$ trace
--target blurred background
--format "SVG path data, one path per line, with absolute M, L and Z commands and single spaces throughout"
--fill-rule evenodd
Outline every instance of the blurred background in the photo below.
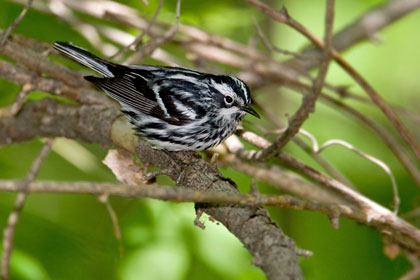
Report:
M 124 253 L 121 257 L 107 208 L 94 196 L 78 195 L 35 194 L 29 196 L 17 228 L 11 266 L 12 279 L 241 279 L 265 279 L 264 273 L 251 264 L 252 257 L 239 241 L 222 226 L 203 218 L 205 230 L 194 226 L 195 211 L 192 203 L 175 203 L 144 199 L 110 198 L 111 202 L 118 216 L 121 229 Z M 270 214 L 286 234 L 295 240 L 298 247 L 312 251 L 315 256 L 300 261 L 306 279 L 396 279 L 412 267 L 403 255 L 392 259 L 385 256 L 382 235 L 375 230 L 347 219 L 340 219 L 340 229 L 334 230 L 326 216 L 322 214 L 269 207 Z M 388 101 L 414 114 L 418 114 L 420 90 L 420 37 L 418 33 L 420 25 L 420 11 L 415 11 L 375 35 L 375 40 L 361 43 L 344 52 L 344 56 L 374 87 Z M 309 44 L 307 40 L 286 26 L 271 21 L 254 8 L 243 1 L 205 1 L 183 0 L 181 8 L 181 23 L 194 25 L 210 33 L 217 34 L 245 44 L 255 44 L 261 51 L 268 52 L 258 39 L 252 21 L 255 17 L 274 45 L 297 53 Z M 322 143 L 330 139 L 342 139 L 385 162 L 396 177 L 400 192 L 402 216 L 419 206 L 419 191 L 412 179 L 379 137 L 339 111 L 318 101 L 316 111 L 303 126 Z M 38 176 L 38 180 L 117 182 L 110 170 L 101 163 L 107 152 L 99 146 L 65 139 L 57 139 Z M 392 205 L 392 189 L 389 177 L 377 166 L 340 147 L 332 147 L 322 154 L 353 183 L 362 194 L 387 207 Z M 99 53 L 84 37 L 67 22 L 49 13 L 32 9 L 13 32 L 50 43 L 57 41 L 70 41 Z M 0 179 L 24 178 L 43 143 L 37 139 L 26 143 L 0 147 Z M 325 1 L 321 0 L 284 1 L 266 1 L 270 5 L 279 8 L 284 4 L 291 15 L 318 36 L 323 38 Z M 286 121 L 285 114 L 292 115 L 301 102 L 301 95 L 287 88 L 270 86 L 254 90 L 253 97 L 263 106 L 274 106 L 280 120 Z M 386 1 L 372 0 L 337 1 L 335 13 L 334 30 L 338 31 L 368 10 Z M 364 97 L 364 92 L 356 86 L 351 78 L 333 63 L 326 80 L 334 85 L 347 86 L 356 94 Z M 22 6 L 13 1 L 1 0 L 0 5 L 0 28 L 6 29 L 21 11 Z M 11 105 L 19 92 L 19 86 L 0 78 L 0 106 Z M 15 194 L 0 193 L 0 227 L 4 227 L 14 202 Z M 373 117 L 377 122 L 389 126 L 382 114 L 376 107 L 356 101 L 344 100 L 348 104 Z M 151 1 L 147 6 L 140 0 L 118 1 L 132 7 L 145 17 L 152 18 L 159 1 Z M 244 193 L 249 190 L 251 179 L 225 166 L 221 170 L 224 175 L 233 179 Z M 175 0 L 167 0 L 159 16 L 159 21 L 174 23 Z M 316 168 L 320 167 L 293 142 L 286 146 L 286 151 Z M 165 44 L 163 49 L 188 64 L 184 54 L 177 45 Z M 418 137 L 420 133 L 418 119 L 408 117 L 400 115 L 412 132 Z M 263 116 L 261 122 L 249 117 L 244 124 L 248 127 L 267 124 Z M 234 69 L 215 63 L 215 69 L 232 74 Z M 47 94 L 34 91 L 27 100 L 45 98 Z M 138 29 L 115 26 L 133 35 L 139 35 Z M 268 185 L 257 183 L 263 192 L 274 192 Z M 145 64 L 162 64 L 152 59 L 144 59 Z M 97 20 L 84 15 L 77 15 L 88 22 Z M 275 54 L 277 60 L 287 60 L 287 56 Z M 170 185 L 169 180 L 163 177 L 158 181 Z M 74 69 L 79 66 L 65 61 Z M 415 218 L 410 214 L 409 221 L 416 222 Z

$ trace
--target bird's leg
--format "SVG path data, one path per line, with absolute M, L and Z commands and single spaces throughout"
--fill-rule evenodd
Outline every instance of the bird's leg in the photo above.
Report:
M 215 152 L 212 156 L 210 161 L 210 165 L 215 169 L 217 169 L 217 161 L 219 157 L 219 153 Z
M 168 168 L 161 169 L 153 171 L 148 172 L 150 171 L 145 172 L 143 176 L 143 180 L 147 181 L 148 182 L 153 183 L 156 181 L 156 177 L 160 175 L 163 175 L 170 176 L 171 170 L 172 169 L 168 167 Z
M 175 166 L 180 168 L 180 172 L 176 180 L 176 185 L 179 185 L 182 180 L 187 164 L 180 159 L 174 152 L 170 152 L 166 150 L 161 150 L 171 159 Z M 145 168 L 143 179 L 147 181 L 153 181 L 157 176 L 161 175 L 165 175 L 170 177 L 173 173 L 173 166 L 169 165 L 165 168 L 162 169 L 149 172 L 147 170 L 149 166 L 146 165 Z
M 183 178 L 185 169 L 186 169 L 187 164 L 180 159 L 176 154 L 177 153 L 170 152 L 166 150 L 163 150 L 172 160 L 176 165 L 180 167 L 180 172 L 175 182 L 177 186 L 178 185 L 179 185 Z
M 150 163 L 145 163 L 143 169 L 142 167 L 142 172 L 143 176 L 142 177 L 142 181 L 144 181 L 148 183 L 154 183 L 156 178 L 157 177 L 152 174 L 154 172 L 149 172 Z

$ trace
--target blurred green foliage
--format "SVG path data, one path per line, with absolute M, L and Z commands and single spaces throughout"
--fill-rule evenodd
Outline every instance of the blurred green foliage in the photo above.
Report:
M 237 239 L 223 227 L 205 219 L 206 229 L 202 230 L 192 225 L 195 216 L 193 203 L 179 204 L 142 199 L 135 200 L 110 198 L 121 224 L 125 254 L 120 256 L 109 216 L 104 205 L 92 196 L 43 194 L 30 195 L 17 227 L 11 270 L 13 279 L 239 279 L 265 279 L 263 273 L 251 264 L 252 258 Z M 381 235 L 377 231 L 342 218 L 339 230 L 334 230 L 326 216 L 309 212 L 269 208 L 272 217 L 300 247 L 314 252 L 314 257 L 300 260 L 306 279 L 395 279 L 410 268 L 408 261 L 401 257 L 391 260 L 384 255 Z M 420 59 L 418 54 L 420 17 L 417 11 L 377 34 L 382 43 L 364 42 L 351 48 L 344 55 L 387 100 L 413 111 L 418 111 L 420 82 L 418 78 Z M 397 177 L 402 203 L 402 213 L 418 205 L 418 190 L 407 173 L 379 138 L 358 123 L 332 108 L 319 103 L 315 114 L 305 123 L 304 128 L 314 134 L 320 142 L 335 138 L 343 139 L 386 162 Z M 267 23 L 263 15 L 242 1 L 205 1 L 183 0 L 181 22 L 198 26 L 212 33 L 219 34 L 247 44 L 254 32 L 252 17 Z M 116 181 L 112 174 L 101 162 L 106 153 L 101 147 L 59 138 L 43 164 L 38 180 Z M 346 175 L 363 194 L 386 206 L 392 203 L 392 193 L 389 178 L 376 166 L 339 147 L 332 147 L 324 155 Z M 58 40 L 71 41 L 89 47 L 87 41 L 68 25 L 56 17 L 31 10 L 14 32 L 51 43 Z M 24 178 L 41 146 L 41 141 L 37 139 L 27 143 L 0 147 L 0 179 Z M 325 1 L 289 1 L 278 2 L 278 9 L 283 3 L 292 15 L 319 36 L 323 35 Z M 339 30 L 366 10 L 384 1 L 372 0 L 336 1 L 335 30 Z M 277 46 L 298 52 L 307 44 L 307 40 L 285 26 L 270 23 L 270 37 Z M 301 96 L 282 88 L 280 93 L 274 99 L 265 92 L 259 92 L 256 99 L 263 104 L 277 104 L 277 111 L 282 119 L 285 112 L 292 113 L 301 101 Z M 6 1 L 0 1 L 0 28 L 6 28 L 20 12 L 22 6 Z M 19 91 L 20 87 L 0 78 L 0 106 L 11 104 Z M 328 74 L 328 81 L 337 85 L 354 85 L 353 81 L 337 66 L 333 64 Z M 15 195 L 1 193 L 0 198 L 0 226 L 5 226 Z M 237 182 L 243 192 L 248 190 L 251 179 L 226 167 L 222 172 Z M 148 7 L 138 0 L 121 1 L 152 17 L 159 1 L 152 1 Z M 174 20 L 175 1 L 167 1 L 159 18 L 170 23 Z M 375 116 L 382 124 L 387 122 L 377 109 L 371 106 L 349 101 L 365 113 Z M 286 150 L 315 167 L 320 168 L 292 142 Z M 350 87 L 355 93 L 364 95 L 358 87 Z M 41 98 L 37 92 L 28 98 Z M 127 30 L 135 35 L 136 30 Z M 261 183 L 264 190 L 270 189 Z M 408 121 L 410 128 L 416 127 Z M 279 60 L 286 57 L 278 55 Z

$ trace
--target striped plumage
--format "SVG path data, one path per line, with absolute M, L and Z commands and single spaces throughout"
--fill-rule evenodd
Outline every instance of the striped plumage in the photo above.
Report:
M 70 43 L 62 42 L 56 42 L 54 46 L 57 50 L 63 53 L 79 63 L 101 74 L 103 78 L 86 75 L 85 79 L 93 83 L 121 104 L 123 113 L 127 115 L 138 135 L 145 138 L 155 149 L 164 149 L 168 151 L 205 150 L 219 144 L 234 131 L 247 112 L 258 117 L 257 113 L 249 106 L 251 102 L 249 89 L 244 82 L 234 77 L 229 76 L 208 74 L 178 67 L 148 66 L 133 65 L 129 66 L 117 65 L 99 58 L 85 50 Z

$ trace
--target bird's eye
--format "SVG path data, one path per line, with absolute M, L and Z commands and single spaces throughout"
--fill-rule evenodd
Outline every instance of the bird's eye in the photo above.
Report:
M 228 105 L 231 105 L 233 102 L 233 98 L 229 96 L 225 96 L 224 101 L 225 99 L 225 103 Z

